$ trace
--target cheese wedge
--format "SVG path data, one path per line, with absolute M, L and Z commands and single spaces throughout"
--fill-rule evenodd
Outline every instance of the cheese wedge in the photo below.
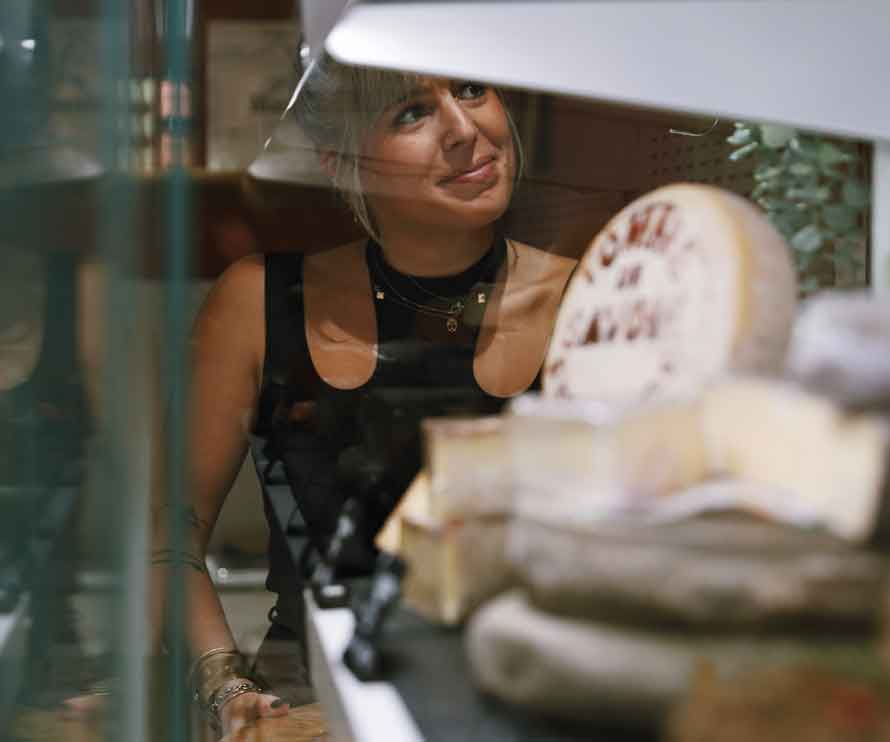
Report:
M 549 395 L 623 403 L 693 397 L 705 383 L 728 371 L 771 373 L 781 369 L 795 313 L 797 288 L 794 272 L 784 240 L 753 205 L 734 194 L 710 186 L 679 184 L 660 188 L 630 204 L 601 231 L 585 253 L 565 294 L 544 368 L 543 389 Z
M 431 418 L 423 421 L 422 426 L 424 437 L 425 467 L 429 475 L 429 516 L 435 519 L 446 520 L 467 516 L 506 513 L 510 511 L 510 467 L 503 418 L 492 416 L 475 418 Z
M 888 495 L 888 428 L 883 419 L 863 414 L 848 414 L 838 404 L 787 383 L 748 378 L 723 381 L 704 393 L 702 421 L 712 475 L 726 475 L 782 492 L 792 506 L 796 502 L 838 536 L 855 540 L 867 539 L 872 533 L 882 498 Z
M 642 405 L 610 422 L 595 426 L 569 417 L 563 420 L 545 419 L 536 427 L 528 411 L 510 426 L 517 515 L 551 522 L 577 525 L 627 517 L 656 521 L 717 509 L 744 509 L 790 525 L 820 526 L 843 538 L 858 541 L 868 540 L 877 528 L 882 502 L 890 496 L 890 435 L 886 421 L 874 415 L 848 413 L 841 405 L 787 382 L 755 377 L 736 377 L 714 382 L 694 401 Z
M 412 518 L 424 521 L 431 519 L 430 509 L 429 478 L 426 470 L 421 470 L 408 488 L 397 506 L 389 516 L 384 525 L 375 538 L 375 545 L 381 550 L 396 555 L 401 553 L 402 534 L 401 523 L 404 518 Z
M 511 573 L 506 556 L 506 542 L 509 518 L 501 516 L 445 522 L 409 517 L 403 518 L 401 526 L 401 555 L 407 562 L 408 568 L 403 584 L 403 600 L 410 607 L 431 621 L 448 625 L 458 625 L 478 606 L 510 585 Z
M 664 496 L 703 480 L 709 473 L 706 446 L 701 425 L 701 411 L 699 402 L 671 402 L 638 407 L 629 412 L 602 413 L 593 417 L 569 416 L 559 419 L 551 415 L 552 400 L 542 400 L 542 405 L 528 400 L 517 406 L 508 426 L 512 457 L 515 510 L 518 514 L 566 522 L 595 522 L 646 506 L 651 498 Z

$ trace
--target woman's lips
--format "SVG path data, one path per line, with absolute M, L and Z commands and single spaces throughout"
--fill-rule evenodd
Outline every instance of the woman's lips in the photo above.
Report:
M 472 169 L 447 178 L 442 181 L 443 184 L 460 184 L 483 183 L 488 182 L 496 176 L 496 169 L 495 158 L 491 157 L 484 160 Z

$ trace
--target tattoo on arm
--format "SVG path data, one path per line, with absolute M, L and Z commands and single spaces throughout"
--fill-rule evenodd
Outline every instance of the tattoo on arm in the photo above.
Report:
M 164 565 L 182 565 L 191 567 L 201 573 L 207 573 L 206 564 L 200 559 L 187 551 L 172 549 L 156 549 L 151 554 L 151 566 Z

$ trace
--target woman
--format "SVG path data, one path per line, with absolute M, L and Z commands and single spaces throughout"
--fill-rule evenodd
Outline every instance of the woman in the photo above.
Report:
M 325 58 L 310 75 L 296 104 L 299 123 L 315 144 L 323 168 L 370 238 L 305 257 L 293 254 L 248 257 L 230 266 L 211 292 L 195 324 L 191 447 L 193 496 L 189 628 L 197 696 L 228 733 L 258 716 L 280 715 L 313 699 L 301 642 L 300 569 L 289 556 L 284 534 L 272 523 L 269 588 L 279 594 L 271 628 L 251 674 L 244 668 L 203 561 L 211 529 L 249 444 L 259 465 L 268 515 L 276 506 L 275 482 L 287 481 L 287 497 L 307 527 L 311 544 L 324 551 L 344 498 L 367 491 L 371 481 L 392 491 L 410 480 L 418 466 L 416 439 L 395 443 L 396 429 L 376 424 L 387 417 L 386 394 L 429 389 L 429 399 L 452 399 L 438 410 L 497 411 L 506 399 L 534 386 L 545 354 L 560 297 L 574 262 L 504 238 L 497 227 L 508 206 L 520 168 L 521 154 L 514 127 L 497 91 L 476 83 L 348 68 Z M 160 550 L 154 560 L 162 571 L 168 560 Z

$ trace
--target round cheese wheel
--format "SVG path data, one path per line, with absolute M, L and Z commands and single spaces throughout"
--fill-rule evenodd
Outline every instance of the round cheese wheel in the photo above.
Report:
M 592 241 L 570 282 L 559 314 L 542 375 L 545 395 L 623 403 L 690 397 L 709 380 L 728 371 L 769 374 L 782 368 L 796 309 L 797 282 L 786 244 L 762 213 L 745 199 L 716 187 L 677 183 L 658 189 L 626 206 Z

